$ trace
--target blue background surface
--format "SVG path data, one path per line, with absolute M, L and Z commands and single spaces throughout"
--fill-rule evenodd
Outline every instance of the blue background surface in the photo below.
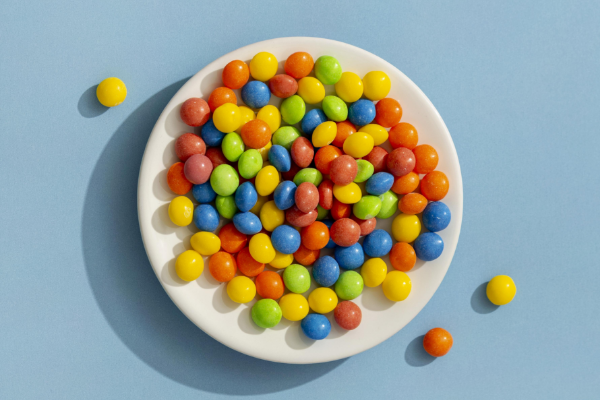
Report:
M 0 399 L 114 398 L 185 399 L 255 396 L 262 398 L 429 398 L 599 398 L 599 279 L 600 111 L 600 10 L 595 1 L 479 1 L 391 2 L 373 1 L 283 2 L 183 1 L 2 1 L 0 5 L 0 264 L 3 272 L 0 281 Z M 145 142 L 162 108 L 187 79 L 215 58 L 249 43 L 282 36 L 318 36 L 347 42 L 379 55 L 407 74 L 432 100 L 452 133 L 462 166 L 465 198 L 463 229 L 452 267 L 432 301 L 406 328 L 376 348 L 346 360 L 320 365 L 290 366 L 256 360 L 234 352 L 203 334 L 177 310 L 160 286 L 149 265 L 140 238 L 136 212 L 137 177 Z M 512 304 L 494 310 L 484 298 L 484 283 L 497 274 L 512 275 L 519 289 Z M 94 86 L 110 75 L 122 78 L 130 90 L 125 104 L 107 111 L 95 101 Z M 446 357 L 434 360 L 423 354 L 419 342 L 427 329 L 442 325 L 454 335 L 455 345 Z

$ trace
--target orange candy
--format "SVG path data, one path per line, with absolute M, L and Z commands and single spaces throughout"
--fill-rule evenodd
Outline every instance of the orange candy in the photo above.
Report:
M 414 266 L 416 262 L 416 254 L 413 248 L 410 244 L 403 242 L 397 242 L 392 248 L 389 254 L 390 262 L 395 269 L 403 272 L 407 272 L 411 270 Z
M 409 172 L 408 174 L 401 177 L 395 177 L 395 180 L 391 190 L 395 193 L 403 195 L 413 192 L 418 187 L 420 178 L 419 179 L 419 175 L 414 172 Z
M 422 195 L 418 193 L 409 193 L 402 197 L 402 198 L 398 204 L 398 208 L 402 213 L 412 215 L 422 213 L 428 203 L 427 199 Z
M 282 279 L 280 275 L 275 272 L 271 271 L 264 271 L 257 276 L 255 281 L 257 293 L 262 297 L 275 300 L 279 299 L 284 293 L 284 284 Z
M 351 122 L 347 121 L 337 122 L 337 131 L 336 136 L 332 144 L 333 145 L 342 148 L 345 141 L 349 136 L 357 131 L 355 126 Z
M 249 277 L 253 277 L 259 275 L 265 269 L 265 264 L 259 262 L 254 259 L 250 254 L 249 247 L 245 247 L 238 253 L 236 258 L 237 262 L 237 266 L 240 272 L 245 275 Z
M 438 161 L 438 154 L 436 150 L 430 145 L 425 144 L 414 147 L 413 151 L 416 161 L 414 171 L 419 174 L 426 174 L 432 171 L 437 167 Z
M 289 56 L 284 65 L 284 69 L 286 74 L 296 79 L 300 79 L 307 76 L 312 70 L 314 66 L 314 61 L 311 55 L 305 52 L 296 52 Z
M 225 67 L 222 73 L 222 79 L 225 86 L 231 89 L 238 89 L 244 86 L 247 82 L 249 78 L 249 69 L 248 65 L 244 62 L 240 60 L 235 60 L 228 63 Z
M 337 147 L 329 145 L 326 145 L 318 150 L 316 154 L 314 159 L 316 168 L 324 175 L 328 175 L 330 171 L 331 163 L 337 158 L 344 153 Z
M 259 119 L 255 119 L 244 124 L 241 130 L 241 136 L 244 143 L 247 147 L 254 149 L 261 149 L 267 145 L 271 139 L 271 130 L 269 126 L 265 121 Z
M 351 214 L 353 205 L 341 203 L 340 201 L 334 198 L 332 206 L 330 212 L 333 219 L 336 220 L 343 218 L 348 218 Z
M 385 128 L 389 128 L 399 123 L 402 116 L 402 109 L 398 101 L 394 99 L 390 98 L 384 98 L 376 103 L 376 113 L 375 122 Z
M 447 176 L 443 172 L 439 171 L 432 171 L 423 177 L 421 181 L 421 194 L 430 201 L 438 201 L 444 198 L 448 192 L 449 188 L 449 182 Z
M 232 222 L 223 226 L 220 230 L 218 235 L 221 242 L 221 246 L 226 252 L 231 253 L 237 253 L 245 247 L 248 242 L 248 237 L 244 234 L 238 231 Z
M 310 225 L 301 229 L 301 237 L 302 243 L 307 249 L 312 250 L 319 250 L 323 248 L 328 244 L 330 236 L 329 230 L 327 226 L 323 223 L 319 221 L 315 221 Z
M 416 128 L 412 125 L 408 123 L 399 123 L 391 128 L 389 132 L 389 142 L 393 148 L 405 147 L 411 150 L 417 146 L 418 140 L 418 134 Z
M 211 92 L 208 100 L 208 104 L 210 108 L 211 112 L 213 112 L 220 106 L 227 103 L 237 104 L 237 98 L 234 92 L 230 88 L 226 87 L 219 87 Z
M 320 256 L 320 250 L 312 250 L 308 249 L 303 245 L 301 244 L 298 250 L 294 253 L 294 257 L 298 263 L 304 266 L 308 266 L 313 264 Z
M 439 357 L 443 356 L 447 354 L 451 348 L 453 344 L 453 340 L 452 336 L 449 332 L 444 329 L 437 327 L 439 328 L 434 328 L 427 332 L 423 340 L 423 344 L 424 348 L 431 356 L 435 357 Z
M 209 260 L 209 269 L 210 273 L 217 281 L 222 282 L 227 282 L 231 280 L 235 275 L 237 268 L 236 262 L 233 256 L 227 252 L 219 251 L 211 256 Z
M 179 195 L 184 195 L 192 189 L 193 185 L 185 176 L 184 171 L 184 163 L 180 162 L 177 162 L 170 167 L 167 173 L 167 182 L 170 189 L 175 193 Z

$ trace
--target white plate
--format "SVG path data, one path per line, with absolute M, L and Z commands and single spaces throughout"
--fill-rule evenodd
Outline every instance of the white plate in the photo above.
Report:
M 414 83 L 391 64 L 364 50 L 341 42 L 317 38 L 294 37 L 274 39 L 246 46 L 221 57 L 204 68 L 190 79 L 170 101 L 160 116 L 149 138 L 142 161 L 138 186 L 138 213 L 143 241 L 151 264 L 160 282 L 170 297 L 183 313 L 202 330 L 225 345 L 248 355 L 271 361 L 289 363 L 319 363 L 345 358 L 366 350 L 382 342 L 400 330 L 414 318 L 431 298 L 443 279 L 454 255 L 461 227 L 463 202 L 462 180 L 458 158 L 452 139 L 441 117 L 430 101 Z M 418 262 L 414 269 L 408 273 L 412 281 L 412 292 L 406 301 L 393 303 L 386 299 L 380 287 L 366 289 L 355 301 L 363 311 L 361 327 L 353 331 L 344 331 L 333 322 L 332 313 L 328 316 L 332 322 L 332 333 L 323 341 L 313 341 L 303 336 L 298 322 L 292 323 L 284 319 L 273 329 L 264 330 L 254 326 L 250 316 L 251 303 L 240 305 L 234 303 L 227 297 L 225 284 L 220 284 L 212 278 L 205 262 L 205 270 L 198 280 L 187 284 L 178 279 L 174 271 L 175 257 L 189 247 L 189 238 L 197 231 L 195 227 L 177 227 L 170 222 L 167 211 L 169 201 L 175 197 L 166 184 L 166 171 L 177 160 L 174 150 L 175 139 L 183 133 L 191 131 L 179 118 L 180 105 L 189 97 L 202 97 L 206 99 L 213 89 L 222 85 L 221 71 L 229 61 L 237 59 L 248 61 L 259 51 L 269 51 L 277 57 L 282 73 L 284 60 L 295 51 L 307 51 L 315 60 L 322 55 L 331 55 L 338 59 L 344 71 L 352 71 L 361 76 L 372 70 L 383 70 L 391 77 L 392 87 L 389 96 L 398 100 L 403 108 L 402 121 L 412 123 L 418 130 L 420 144 L 427 143 L 435 147 L 440 157 L 438 169 L 446 173 L 450 182 L 450 190 L 444 201 L 452 211 L 452 220 L 448 228 L 440 232 L 445 244 L 442 256 L 433 262 Z M 377 228 L 390 230 L 392 218 L 378 221 Z M 272 95 L 271 104 L 278 105 L 281 100 Z M 327 86 L 328 95 L 334 93 L 333 86 Z

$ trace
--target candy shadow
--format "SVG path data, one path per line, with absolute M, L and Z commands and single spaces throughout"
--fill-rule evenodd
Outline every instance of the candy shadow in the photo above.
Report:
M 86 118 L 93 118 L 101 115 L 107 111 L 108 107 L 103 106 L 98 100 L 96 94 L 96 90 L 98 85 L 93 85 L 84 92 L 79 99 L 77 107 L 80 114 L 81 115 Z
M 494 311 L 500 307 L 495 305 L 489 301 L 486 292 L 488 281 L 478 286 L 471 297 L 471 306 L 474 311 L 480 314 L 488 314 Z
M 410 366 L 417 367 L 422 367 L 427 365 L 433 362 L 436 358 L 427 353 L 423 347 L 423 343 L 424 335 L 421 335 L 410 342 L 406 349 L 405 354 L 405 360 Z
M 95 166 L 87 189 L 82 217 L 81 234 L 84 261 L 90 287 L 100 310 L 116 335 L 131 352 L 153 369 L 171 380 L 205 392 L 234 395 L 257 395 L 278 392 L 302 385 L 325 375 L 342 364 L 345 360 L 313 365 L 291 365 L 268 362 L 247 356 L 230 349 L 210 337 L 188 320 L 178 309 L 163 290 L 150 265 L 142 243 L 137 215 L 137 183 L 142 155 L 149 135 L 161 111 L 176 92 L 187 80 L 187 78 L 171 85 L 152 96 L 131 114 L 120 126 L 107 144 Z M 173 265 L 167 265 L 164 274 L 172 274 Z

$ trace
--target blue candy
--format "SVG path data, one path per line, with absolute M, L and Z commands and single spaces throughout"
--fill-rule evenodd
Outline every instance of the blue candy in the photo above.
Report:
M 441 255 L 443 251 L 444 245 L 442 238 L 437 234 L 432 232 L 426 232 L 419 235 L 413 244 L 414 249 L 417 257 L 422 260 L 427 261 L 431 261 L 437 259 Z
M 224 137 L 227 134 L 220 131 L 216 128 L 211 117 L 202 127 L 201 136 L 205 143 L 207 147 L 220 147 Z
M 292 181 L 282 181 L 276 188 L 274 192 L 274 201 L 277 208 L 281 210 L 286 210 L 292 207 L 295 203 L 295 194 L 297 187 Z
M 193 218 L 194 223 L 200 231 L 205 231 L 212 232 L 216 230 L 219 224 L 220 219 L 219 215 L 217 211 L 212 205 L 208 204 L 201 204 L 195 208 Z
M 314 340 L 321 340 L 326 338 L 329 334 L 331 330 L 331 324 L 328 319 L 324 315 L 318 314 L 308 314 L 301 322 L 301 326 L 302 330 L 307 337 Z
M 300 234 L 297 230 L 290 226 L 286 225 L 280 225 L 274 229 L 271 235 L 271 241 L 274 248 L 281 253 L 286 254 L 292 254 L 298 250 L 300 246 L 301 242 L 301 238 Z
M 313 133 L 317 126 L 324 122 L 328 121 L 328 120 L 324 112 L 320 109 L 313 109 L 306 113 L 303 118 L 301 122 L 301 130 L 309 137 L 311 137 Z
M 376 229 L 366 236 L 363 242 L 363 247 L 364 251 L 368 256 L 373 257 L 382 257 L 390 252 L 393 244 L 392 239 L 388 232 L 384 230 L 380 229 Z
M 426 207 L 423 212 L 422 216 L 423 222 L 424 227 L 431 232 L 437 232 L 442 230 L 446 228 L 449 224 L 451 220 L 451 214 L 450 210 L 444 203 L 440 202 L 430 202 Z
M 364 252 L 362 246 L 358 242 L 353 245 L 348 247 L 337 246 L 334 252 L 334 256 L 340 267 L 349 270 L 355 269 L 360 267 L 364 262 Z
M 260 81 L 250 81 L 243 86 L 241 90 L 242 101 L 250 108 L 261 108 L 267 105 L 270 99 L 271 94 L 270 90 L 266 84 Z
M 348 114 L 348 118 L 350 122 L 357 126 L 363 126 L 368 124 L 372 122 L 376 115 L 376 111 L 374 103 L 372 101 L 364 99 L 360 99 L 349 106 Z
M 323 256 L 316 260 L 313 266 L 312 271 L 313 276 L 316 282 L 320 285 L 324 287 L 330 287 L 336 282 L 339 277 L 340 273 L 340 269 L 338 264 L 333 257 L 329 256 Z
M 278 145 L 273 145 L 269 150 L 268 154 L 268 158 L 271 164 L 280 172 L 288 172 L 291 168 L 291 158 L 290 154 L 284 146 Z
M 208 203 L 214 201 L 216 197 L 216 192 L 212 188 L 209 180 L 206 183 L 198 185 L 194 185 L 192 191 L 193 196 L 199 204 Z
M 332 225 L 335 221 L 330 219 L 326 219 L 321 221 L 322 222 L 330 229 Z M 332 249 L 336 247 L 336 245 L 332 238 L 330 237 L 328 244 L 324 247 L 326 248 L 330 248 Z
M 235 193 L 235 203 L 238 209 L 242 212 L 246 212 L 253 208 L 256 203 L 258 199 L 258 195 L 256 190 L 253 184 L 249 182 L 245 182 L 239 186 Z
M 242 212 L 234 215 L 233 220 L 234 225 L 237 230 L 244 234 L 248 235 L 252 235 L 258 233 L 262 230 L 262 224 L 258 216 L 250 212 Z
M 385 193 L 391 189 L 394 183 L 394 177 L 392 174 L 385 172 L 380 172 L 373 175 L 367 180 L 365 188 L 368 193 L 374 195 L 378 196 Z

